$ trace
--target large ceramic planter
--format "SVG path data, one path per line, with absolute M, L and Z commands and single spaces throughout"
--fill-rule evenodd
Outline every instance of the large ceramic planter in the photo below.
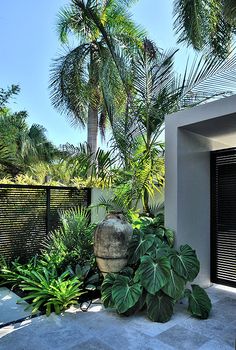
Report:
M 95 232 L 94 243 L 94 251 L 96 258 L 97 264 L 101 272 L 104 274 L 111 272 L 116 273 L 126 266 L 127 262 L 127 252 L 129 243 L 131 239 L 133 230 L 131 225 L 125 219 L 124 215 L 116 213 L 109 213 L 106 217 L 97 227 Z

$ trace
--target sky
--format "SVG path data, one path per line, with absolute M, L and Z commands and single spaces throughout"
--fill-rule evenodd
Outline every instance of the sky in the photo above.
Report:
M 58 111 L 54 109 L 50 102 L 48 86 L 49 76 L 49 71 L 53 58 L 57 57 L 61 50 L 61 48 L 56 31 L 56 26 L 57 14 L 60 8 L 69 3 L 69 0 L 0 0 L 0 7 L 0 87 L 5 88 L 12 84 L 19 84 L 21 89 L 20 94 L 10 105 L 13 110 L 26 110 L 29 115 L 28 121 L 30 124 L 34 123 L 43 125 L 47 130 L 48 138 L 57 145 L 66 143 L 67 142 L 77 144 L 86 140 L 86 130 L 72 127 L 65 115 L 61 115 Z M 158 46 L 164 49 L 173 48 L 177 47 L 173 30 L 172 7 L 172 0 L 141 0 L 131 9 L 134 20 L 142 26 L 147 29 L 150 37 L 155 40 Z M 176 69 L 180 70 L 186 60 L 186 49 L 183 47 L 177 61 Z

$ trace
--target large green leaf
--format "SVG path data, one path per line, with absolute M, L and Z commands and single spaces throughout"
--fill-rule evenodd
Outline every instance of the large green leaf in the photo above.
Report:
M 124 313 L 125 316 L 129 316 L 134 314 L 143 309 L 146 302 L 146 294 L 145 290 L 144 290 L 136 304 L 129 309 Z
M 187 245 L 180 246 L 180 250 L 179 252 L 175 251 L 172 252 L 170 256 L 171 264 L 175 272 L 180 276 L 184 278 L 189 281 L 193 281 L 199 273 L 200 265 L 195 252 L 190 246 L 186 244 Z
M 185 285 L 185 280 L 177 274 L 175 272 L 172 268 L 171 270 L 169 279 L 167 283 L 162 289 L 162 291 L 172 298 L 176 300 L 180 299 L 183 293 Z
M 169 229 L 165 229 L 165 236 L 168 243 L 170 247 L 173 247 L 174 246 L 175 236 L 173 230 Z
M 134 271 L 131 267 L 127 266 L 126 267 L 122 269 L 119 273 L 121 275 L 126 276 L 131 278 L 133 276 L 134 272 Z
M 143 288 L 142 287 L 139 283 L 134 283 L 133 280 L 126 276 L 118 275 L 113 285 L 112 290 L 112 299 L 114 300 L 115 306 L 118 312 L 119 313 L 123 313 L 125 312 L 132 307 L 137 303 L 142 293 Z
M 147 255 L 151 256 L 153 260 L 155 260 L 163 256 L 167 257 L 170 255 L 171 249 L 167 243 L 163 242 L 160 241 L 159 238 L 156 237 L 155 240 L 155 244 L 147 251 L 146 255 Z
M 173 313 L 173 300 L 168 296 L 161 291 L 154 295 L 148 294 L 146 299 L 147 307 L 147 312 L 148 316 L 151 320 L 155 322 L 159 322 L 163 323 L 169 321 Z
M 188 309 L 194 317 L 195 317 L 203 319 L 207 319 L 209 315 L 212 306 L 211 301 L 204 289 L 203 290 L 200 286 L 193 284 L 191 285 L 192 289 L 192 293 L 190 290 L 186 290 L 186 294 L 188 297 L 189 304 Z
M 163 287 L 168 281 L 170 274 L 170 263 L 168 258 L 164 256 L 163 256 L 159 258 L 154 261 L 150 256 L 143 256 L 141 259 L 141 263 L 137 271 L 136 272 L 140 277 L 140 281 L 142 285 L 149 293 L 153 294 L 153 295 Z
M 115 281 L 117 277 L 117 275 L 111 273 L 106 275 L 102 284 L 101 289 L 101 299 L 105 307 L 105 308 L 110 307 L 114 307 L 114 303 L 112 297 L 112 288 Z
M 130 264 L 137 263 L 140 258 L 144 255 L 153 244 L 155 239 L 155 236 L 150 234 L 146 235 L 144 235 L 140 230 L 140 233 L 139 234 L 135 234 L 132 239 L 129 246 L 129 262 Z

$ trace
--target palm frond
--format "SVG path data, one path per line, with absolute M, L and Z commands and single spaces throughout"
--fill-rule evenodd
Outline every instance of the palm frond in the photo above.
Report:
M 87 61 L 90 50 L 90 45 L 86 44 L 83 44 L 68 52 L 65 56 L 60 57 L 54 61 L 51 69 L 50 82 L 49 88 L 50 88 L 52 104 L 56 108 L 62 113 L 66 113 L 72 125 L 85 125 L 85 121 L 88 102 L 87 88 L 88 82 Z
M 215 56 L 210 57 L 198 56 L 195 57 L 191 66 L 186 65 L 186 70 L 182 81 L 179 85 L 180 89 L 180 104 L 181 108 L 188 106 L 195 105 L 216 97 L 224 96 L 232 94 L 236 92 L 236 54 L 233 53 L 225 60 Z
M 0 141 L 0 163 L 2 164 L 8 162 L 13 161 L 13 157 L 8 147 L 2 143 Z
M 208 54 L 212 54 L 222 58 L 226 58 L 230 51 L 232 42 L 233 34 L 235 30 L 235 21 L 236 5 L 234 0 L 174 0 L 174 27 L 175 31 L 178 36 L 178 42 L 193 46 L 194 49 L 198 50 L 203 50 Z
M 174 27 L 175 31 L 178 36 L 178 43 L 186 42 L 189 46 L 191 43 L 196 50 L 200 50 L 204 47 L 208 28 L 206 18 L 208 18 L 209 10 L 205 0 L 174 0 L 174 16 L 175 20 L 174 23 Z
M 233 24 L 235 24 L 236 14 L 236 1 L 234 0 L 224 0 L 224 13 L 225 19 L 229 22 Z
M 79 17 L 76 12 L 73 6 L 64 6 L 66 7 L 62 8 L 58 14 L 57 19 L 57 30 L 60 41 L 64 44 L 68 42 L 68 35 L 69 33 L 74 31 L 78 26 L 81 22 L 81 18 L 77 18 Z

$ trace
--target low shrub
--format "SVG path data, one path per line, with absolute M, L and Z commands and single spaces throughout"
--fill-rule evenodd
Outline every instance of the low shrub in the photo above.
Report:
M 61 214 L 61 228 L 51 233 L 51 234 L 44 243 L 44 247 L 41 253 L 33 258 L 24 265 L 17 259 L 11 262 L 7 262 L 3 258 L 0 262 L 0 284 L 5 284 L 17 292 L 23 299 L 31 302 L 32 310 L 33 313 L 40 311 L 49 315 L 53 310 L 58 314 L 73 304 L 82 302 L 100 296 L 101 278 L 96 266 L 95 258 L 93 252 L 93 233 L 95 226 L 90 223 L 88 210 L 80 208 L 66 211 Z
M 173 231 L 164 227 L 163 213 L 153 219 L 146 217 L 141 218 L 134 223 L 134 233 L 129 247 L 128 256 L 128 266 L 118 274 L 107 274 L 102 285 L 102 300 L 105 307 L 113 307 L 120 314 L 130 315 L 146 307 L 148 316 L 152 321 L 159 322 L 167 322 L 171 317 L 174 311 L 174 306 L 181 298 L 188 297 L 188 311 L 195 317 L 204 319 L 207 318 L 211 309 L 211 302 L 207 294 L 202 288 L 195 284 L 191 284 L 191 290 L 186 288 L 186 284 L 193 281 L 199 273 L 200 265 L 195 252 L 189 245 L 181 245 L 178 251 L 173 248 L 174 244 L 174 235 Z
M 21 276 L 21 282 L 19 286 L 22 290 L 27 292 L 28 295 L 21 299 L 29 301 L 30 299 L 31 303 L 28 308 L 32 307 L 32 314 L 36 313 L 41 310 L 41 311 L 45 312 L 48 317 L 53 310 L 57 314 L 66 309 L 70 306 L 78 303 L 78 298 L 84 293 L 80 287 L 82 283 L 77 277 L 69 278 L 69 271 L 64 272 L 62 275 L 58 276 L 55 271 L 49 271 L 43 267 L 41 271 L 27 271 L 25 274 Z
M 89 264 L 95 267 L 95 258 L 93 252 L 93 235 L 96 225 L 90 223 L 89 211 L 85 208 L 78 208 L 65 211 L 60 214 L 61 224 L 60 229 L 53 231 L 44 243 L 45 249 L 42 254 L 43 258 L 49 263 L 50 261 L 63 270 L 70 264 L 73 268 L 79 263 L 80 265 Z

